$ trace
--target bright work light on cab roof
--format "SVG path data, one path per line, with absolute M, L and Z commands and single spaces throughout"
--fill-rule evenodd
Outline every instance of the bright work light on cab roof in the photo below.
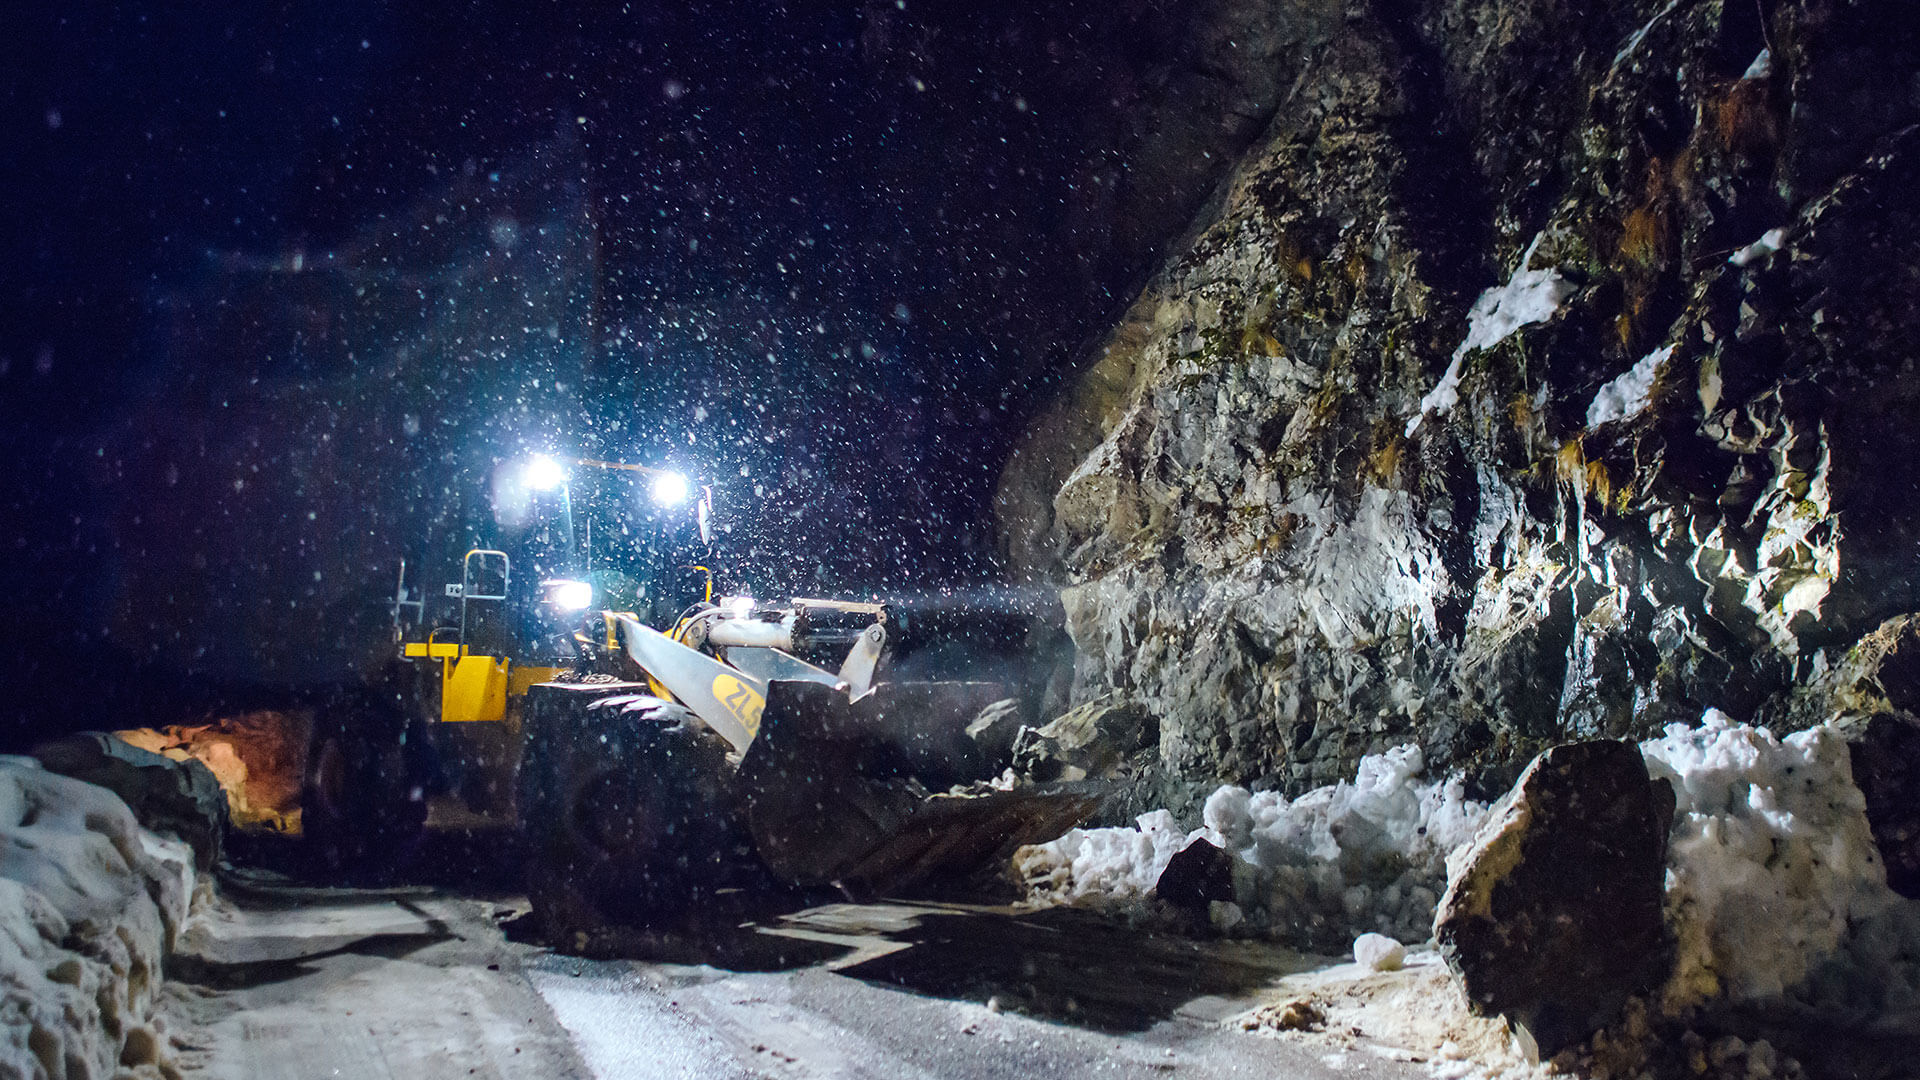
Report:
M 690 494 L 690 483 L 684 475 L 676 471 L 661 471 L 654 474 L 651 485 L 651 497 L 655 503 L 663 507 L 673 507 L 684 503 Z
M 561 611 L 577 611 L 586 609 L 593 603 L 594 593 L 592 585 L 588 582 L 568 580 L 548 580 L 541 583 L 548 602 Z
M 539 491 L 550 491 L 561 487 L 567 480 L 565 471 L 557 461 L 546 455 L 537 455 L 529 460 L 524 469 L 524 480 L 529 488 Z

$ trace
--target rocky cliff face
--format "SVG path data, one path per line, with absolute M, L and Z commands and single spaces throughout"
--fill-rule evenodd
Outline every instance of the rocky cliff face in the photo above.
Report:
M 1116 695 L 1157 715 L 1167 798 L 1220 779 L 1298 788 L 1348 776 L 1361 753 L 1412 739 L 1439 761 L 1503 782 L 1542 745 L 1579 737 L 1642 735 L 1715 706 L 1783 724 L 1888 705 L 1850 647 L 1890 617 L 1920 609 L 1920 454 L 1914 345 L 1920 338 L 1920 25 L 1899 2 L 1658 0 L 1572 6 L 1552 0 L 1290 0 L 1272 5 L 1263 57 L 1284 88 L 1269 125 L 1070 389 L 1034 422 L 1001 478 L 997 508 L 1012 565 L 1061 585 L 1076 657 L 1074 699 Z

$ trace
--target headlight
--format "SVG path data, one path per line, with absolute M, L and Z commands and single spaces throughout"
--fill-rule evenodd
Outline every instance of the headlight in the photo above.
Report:
M 719 605 L 727 614 L 737 618 L 745 618 L 752 615 L 756 602 L 752 596 L 726 596 L 720 600 Z
M 565 471 L 557 461 L 547 455 L 538 455 L 529 460 L 524 467 L 523 478 L 528 488 L 538 491 L 552 491 L 564 485 L 567 479 Z
M 675 471 L 663 471 L 655 474 L 652 481 L 650 493 L 653 501 L 663 507 L 673 507 L 684 503 L 690 494 L 689 480 L 682 474 Z
M 558 610 L 568 612 L 584 610 L 592 605 L 594 598 L 594 590 L 589 582 L 562 580 L 541 582 L 548 602 Z

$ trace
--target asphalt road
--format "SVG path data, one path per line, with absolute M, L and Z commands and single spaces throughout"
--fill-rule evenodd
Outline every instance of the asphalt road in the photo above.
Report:
M 259 880 L 231 882 L 222 901 L 187 937 L 166 990 L 177 1064 L 186 1076 L 224 1079 L 342 1077 L 408 1080 L 515 1078 L 943 1077 L 1364 1078 L 1427 1077 L 1420 1065 L 1246 1032 L 1230 1020 L 1265 999 L 1274 980 L 1314 962 L 1283 951 L 1144 933 L 1068 911 L 1024 916 L 994 910 L 924 905 L 830 905 L 687 935 L 636 936 L 621 959 L 582 959 L 514 940 L 509 932 L 525 901 L 428 889 L 373 891 L 303 888 Z

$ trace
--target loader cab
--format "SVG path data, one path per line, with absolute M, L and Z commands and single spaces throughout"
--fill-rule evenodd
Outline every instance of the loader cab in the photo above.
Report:
M 712 496 L 677 473 L 653 467 L 580 459 L 562 462 L 540 457 L 497 469 L 477 512 L 467 512 L 455 527 L 468 541 L 454 549 L 445 538 L 429 538 L 427 558 L 402 564 L 392 607 L 395 639 L 402 658 L 415 667 L 421 714 L 441 723 L 509 722 L 526 688 L 581 663 L 596 634 L 589 621 L 601 611 L 633 611 L 649 624 L 670 626 L 675 615 L 703 595 L 704 583 L 694 566 L 710 563 Z

